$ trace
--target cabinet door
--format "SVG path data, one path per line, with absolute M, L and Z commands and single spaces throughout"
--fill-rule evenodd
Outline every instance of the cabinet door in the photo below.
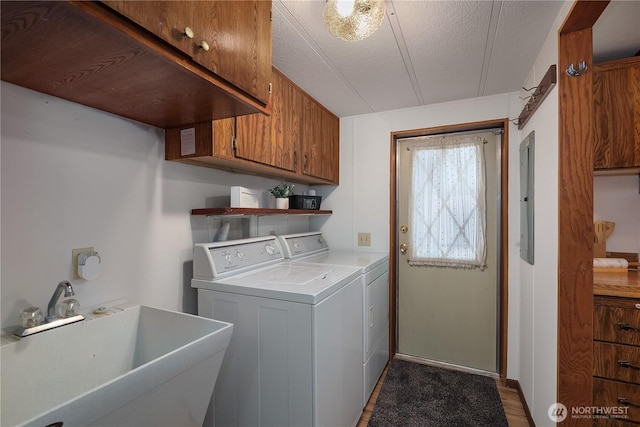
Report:
M 272 106 L 272 121 L 271 138 L 275 151 L 275 159 L 274 166 L 292 171 L 296 171 L 297 167 L 297 161 L 302 125 L 302 96 L 300 90 L 289 80 L 275 69 L 272 77 L 273 83 Z
M 183 52 L 191 56 L 194 50 L 194 41 L 189 38 L 185 33 L 188 26 L 193 32 L 193 13 L 192 2 L 188 1 L 140 1 L 118 0 L 108 0 L 103 2 L 105 4 L 138 24 Z
M 338 184 L 339 178 L 339 118 L 328 111 L 323 109 L 322 112 L 322 153 L 324 161 L 324 168 L 323 177 L 334 183 Z
M 322 170 L 323 168 L 321 136 L 322 126 L 322 111 L 319 105 L 312 99 L 303 94 L 303 121 L 302 144 L 301 148 L 302 156 L 302 173 L 308 175 L 318 177 L 322 177 Z
M 236 128 L 235 155 L 239 158 L 269 165 L 274 165 L 275 161 L 275 152 L 271 139 L 272 117 L 260 114 L 253 114 L 251 115 L 241 116 L 236 118 Z
M 108 0 L 104 3 L 193 58 L 197 62 L 223 79 L 265 104 L 268 100 L 271 69 L 272 46 L 271 23 L 271 0 L 246 1 L 242 0 L 194 1 L 181 0 L 175 1 L 144 1 Z
M 337 184 L 339 179 L 339 119 L 321 106 L 314 100 L 304 95 L 304 111 L 302 147 L 302 173 L 308 175 L 324 179 Z
M 595 169 L 634 167 L 640 166 L 640 58 L 630 58 L 625 60 L 595 65 L 594 70 L 594 120 L 595 124 L 594 165 Z
M 193 56 L 194 60 L 224 79 L 266 104 L 268 99 L 272 65 L 272 45 L 271 0 L 243 1 L 198 1 L 192 2 L 194 9 L 194 21 L 195 43 L 200 44 L 202 40 L 207 42 L 209 50 L 197 49 Z
M 294 85 L 279 72 L 274 69 L 272 76 L 272 94 L 269 102 L 272 112 L 270 117 L 260 114 L 237 117 L 236 152 L 237 157 L 292 171 L 296 171 L 296 149 L 300 132 L 300 93 Z

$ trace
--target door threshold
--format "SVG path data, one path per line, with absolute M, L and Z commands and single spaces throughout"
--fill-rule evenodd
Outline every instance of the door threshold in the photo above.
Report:
M 398 359 L 421 364 L 434 366 L 443 368 L 453 370 L 490 377 L 496 379 L 501 379 L 498 373 L 475 368 L 468 367 L 451 363 L 433 360 L 420 357 L 414 356 L 398 353 L 396 353 L 394 357 Z

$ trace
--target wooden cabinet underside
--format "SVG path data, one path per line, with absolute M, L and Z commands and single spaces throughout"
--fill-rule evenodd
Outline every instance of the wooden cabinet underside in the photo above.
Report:
M 95 2 L 10 2 L 2 1 L 2 80 L 65 99 L 162 128 L 214 119 L 268 111 L 266 106 L 186 57 L 177 50 L 119 16 L 103 5 Z

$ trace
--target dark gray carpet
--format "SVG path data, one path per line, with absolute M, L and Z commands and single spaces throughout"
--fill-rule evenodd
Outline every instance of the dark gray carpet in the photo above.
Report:
M 383 384 L 368 425 L 372 427 L 410 426 L 439 427 L 455 427 L 476 426 L 509 427 L 495 382 L 493 378 L 400 360 L 393 359 Z

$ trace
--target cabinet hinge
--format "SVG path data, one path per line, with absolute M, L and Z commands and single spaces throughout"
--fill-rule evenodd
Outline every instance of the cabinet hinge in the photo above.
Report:
M 272 23 L 273 19 L 273 13 L 271 9 L 270 11 L 270 20 Z
M 272 94 L 272 83 L 269 83 L 268 92 L 268 94 Z

